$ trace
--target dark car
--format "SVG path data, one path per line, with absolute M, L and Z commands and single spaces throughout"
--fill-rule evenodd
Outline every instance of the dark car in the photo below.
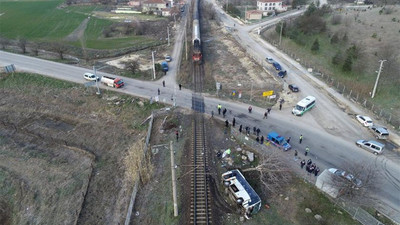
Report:
M 287 71 L 285 70 L 281 70 L 280 72 L 279 70 L 278 76 L 282 78 L 283 78 L 287 75 Z
M 282 68 L 280 64 L 276 62 L 273 62 L 273 65 L 275 69 L 279 71 L 283 69 Z
M 294 92 L 298 92 L 299 90 L 299 89 L 295 84 L 291 84 L 288 86 L 291 91 Z

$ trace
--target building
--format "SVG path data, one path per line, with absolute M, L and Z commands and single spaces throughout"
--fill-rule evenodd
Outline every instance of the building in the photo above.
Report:
M 263 12 L 258 10 L 248 10 L 250 11 L 246 11 L 246 20 L 258 20 L 262 19 L 262 16 Z
M 287 11 L 287 6 L 283 5 L 283 1 L 281 0 L 257 0 L 257 9 L 263 12 L 264 16 L 265 15 L 269 12 L 273 12 L 277 11 L 278 12 L 282 12 Z
M 163 0 L 149 0 L 142 2 L 142 11 L 145 12 L 153 11 L 154 12 L 162 14 L 161 13 L 162 9 L 168 8 L 169 7 L 169 3 L 168 3 Z

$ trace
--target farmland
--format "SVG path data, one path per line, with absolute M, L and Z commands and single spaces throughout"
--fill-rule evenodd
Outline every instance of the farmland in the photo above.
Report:
M 68 35 L 75 31 L 84 20 L 89 17 L 89 21 L 82 37 L 77 37 L 81 40 L 76 40 L 68 42 L 68 44 L 80 47 L 81 46 L 88 48 L 101 49 L 115 49 L 122 48 L 134 45 L 144 45 L 156 42 L 152 37 L 146 36 L 136 36 L 132 35 L 107 38 L 103 37 L 102 31 L 117 21 L 110 19 L 91 16 L 97 10 L 104 10 L 103 6 L 73 6 L 62 8 L 59 7 L 63 1 L 1 1 L 0 15 L 2 14 L 0 18 L 0 36 L 15 40 L 19 38 L 25 38 L 31 41 L 52 42 L 65 40 Z
M 104 91 L 102 98 L 96 96 L 93 89 L 87 89 L 80 85 L 31 74 L 17 73 L 13 75 L 0 75 L 0 121 L 0 198 L 0 220 L 2 224 L 109 224 L 124 221 L 133 180 L 126 175 L 128 166 L 124 162 L 127 153 L 136 142 L 144 137 L 146 132 L 146 125 L 141 125 L 144 119 L 154 110 L 161 106 L 157 104 L 150 104 L 134 97 Z

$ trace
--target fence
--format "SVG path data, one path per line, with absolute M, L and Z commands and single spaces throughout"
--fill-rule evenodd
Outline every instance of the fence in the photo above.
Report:
M 344 210 L 349 213 L 350 216 L 364 225 L 385 225 L 382 223 L 360 207 L 356 206 L 349 202 L 345 202 L 341 200 L 337 200 L 335 204 L 338 205 Z M 251 136 L 247 136 L 246 134 L 240 133 L 237 129 L 231 128 L 231 130 L 230 134 L 235 137 L 238 141 L 247 146 L 251 147 L 251 148 L 259 153 L 265 152 L 267 151 L 271 151 L 271 148 L 269 146 L 268 140 L 266 140 L 264 144 L 261 144 L 253 139 L 252 138 Z
M 368 95 L 362 94 L 352 90 L 351 88 L 347 87 L 344 83 L 337 80 L 332 76 L 327 74 L 328 72 L 322 70 L 311 63 L 303 60 L 299 61 L 303 66 L 307 68 L 311 68 L 313 72 L 311 74 L 323 81 L 345 97 L 351 101 L 357 103 L 373 113 L 378 117 L 384 119 L 388 123 L 394 126 L 395 129 L 400 130 L 400 118 L 387 111 L 383 109 L 379 106 L 375 104 L 372 100 L 370 100 Z M 297 58 L 295 54 L 286 49 L 280 49 L 284 52 L 289 56 L 295 59 Z
M 388 123 L 392 125 L 395 129 L 400 130 L 400 117 L 391 113 L 387 110 L 385 110 L 378 106 L 366 96 L 353 90 L 331 76 L 329 75 L 327 71 L 323 72 L 322 68 L 317 68 L 313 63 L 302 60 L 297 59 L 298 56 L 287 49 L 282 48 L 273 41 L 270 43 L 285 53 L 289 56 L 297 61 L 306 68 L 310 68 L 313 70 L 312 74 L 317 77 L 324 81 L 338 92 L 351 101 L 357 103 L 373 113 L 378 117 L 384 119 Z M 264 58 L 259 56 L 259 53 L 255 52 L 250 48 L 246 48 L 246 51 L 249 57 L 253 58 L 257 62 L 266 70 L 272 74 L 277 73 L 274 71 L 268 70 L 266 65 L 267 63 Z M 275 26 L 270 26 L 266 27 L 262 27 L 262 31 L 266 29 L 272 28 Z M 233 35 L 238 42 L 241 42 L 240 38 L 236 35 Z
M 340 201 L 339 206 L 342 208 L 352 216 L 352 218 L 360 222 L 361 224 L 366 225 L 385 225 L 382 223 L 370 214 L 358 206 L 356 206 L 350 203 L 351 202 L 346 202 Z
M 139 180 L 138 178 L 135 182 L 133 190 L 131 195 L 130 202 L 128 209 L 126 218 L 125 223 L 125 225 L 129 225 L 130 223 L 131 215 L 135 201 L 136 196 L 138 189 L 139 184 Z M 154 119 L 154 115 L 153 111 L 150 118 L 149 127 L 147 133 L 145 145 L 143 151 L 143 156 L 144 158 L 147 152 L 151 135 L 152 127 Z

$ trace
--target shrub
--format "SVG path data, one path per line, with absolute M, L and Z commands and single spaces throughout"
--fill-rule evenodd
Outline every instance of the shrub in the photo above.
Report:
M 318 38 L 316 38 L 311 48 L 311 51 L 315 52 L 319 51 L 319 43 Z
M 335 33 L 332 37 L 330 41 L 332 43 L 330 44 L 335 44 L 339 42 L 339 37 L 338 33 Z
M 339 50 L 332 59 L 332 64 L 337 65 L 341 64 L 343 60 L 343 56 L 341 51 Z
M 343 65 L 342 70 L 346 72 L 350 72 L 352 69 L 352 57 L 349 55 L 348 55 Z

